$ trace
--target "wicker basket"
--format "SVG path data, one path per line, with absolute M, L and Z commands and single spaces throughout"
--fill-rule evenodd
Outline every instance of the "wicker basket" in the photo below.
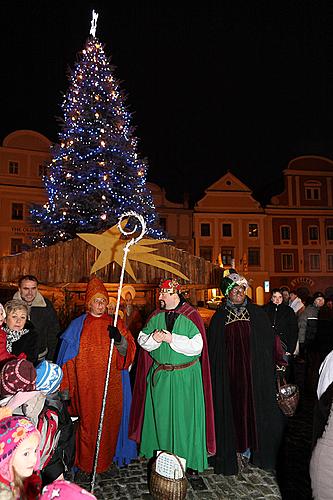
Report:
M 281 386 L 280 378 L 278 374 L 277 381 L 277 386 L 278 390 L 277 395 L 277 402 L 281 410 L 286 416 L 290 417 L 294 415 L 299 401 L 299 390 L 297 384 L 287 384 L 285 378 L 283 378 L 283 383 Z
M 153 462 L 151 471 L 150 480 L 150 492 L 152 496 L 155 500 L 184 500 L 186 496 L 187 491 L 188 483 L 184 470 L 183 466 L 176 455 L 172 455 L 177 458 L 183 473 L 183 477 L 178 479 L 173 479 L 165 477 L 156 472 L 156 460 Z

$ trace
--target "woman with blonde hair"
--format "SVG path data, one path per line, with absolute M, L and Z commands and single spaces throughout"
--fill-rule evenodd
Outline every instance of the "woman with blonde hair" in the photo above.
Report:
M 24 353 L 29 361 L 36 365 L 38 361 L 38 352 L 39 348 L 38 341 L 38 333 L 29 319 L 29 310 L 27 305 L 23 300 L 14 299 L 7 302 L 4 307 L 6 315 L 5 321 L 2 326 L 2 327 L 6 334 L 6 346 L 8 353 L 13 355 L 18 356 Z

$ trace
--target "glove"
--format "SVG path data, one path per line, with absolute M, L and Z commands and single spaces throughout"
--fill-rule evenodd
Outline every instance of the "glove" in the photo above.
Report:
M 114 325 L 109 325 L 108 327 L 109 335 L 110 339 L 114 339 L 115 343 L 120 343 L 121 341 L 121 335 L 117 327 L 113 326 Z

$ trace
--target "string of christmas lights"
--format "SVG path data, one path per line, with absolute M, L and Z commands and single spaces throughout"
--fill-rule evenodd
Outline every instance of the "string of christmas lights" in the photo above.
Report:
M 51 148 L 52 160 L 48 168 L 48 174 L 43 178 L 49 201 L 42 206 L 34 206 L 30 212 L 32 221 L 43 235 L 33 240 L 33 245 L 39 247 L 48 245 L 75 237 L 77 232 L 98 232 L 114 225 L 124 212 L 133 211 L 143 216 L 146 222 L 149 236 L 156 238 L 166 237 L 158 224 L 158 218 L 150 190 L 146 185 L 147 163 L 144 159 L 140 159 L 137 150 L 138 142 L 131 124 L 131 115 L 126 108 L 124 94 L 114 74 L 115 69 L 106 55 L 103 46 L 95 36 L 90 36 L 87 41 L 83 50 L 79 54 L 73 70 L 69 74 L 69 87 L 62 104 L 63 119 L 58 143 Z

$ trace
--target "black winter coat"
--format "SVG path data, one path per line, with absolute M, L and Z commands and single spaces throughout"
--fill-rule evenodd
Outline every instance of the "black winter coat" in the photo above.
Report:
M 12 343 L 12 353 L 16 356 L 24 352 L 27 356 L 27 360 L 31 362 L 36 366 L 38 363 L 38 334 L 34 326 L 28 319 L 24 327 L 25 329 L 29 329 L 29 332 L 22 336 L 16 341 Z
M 298 338 L 298 326 L 296 314 L 290 306 L 283 303 L 276 305 L 271 301 L 262 307 L 268 315 L 272 326 L 276 334 L 280 337 L 282 345 L 286 352 L 293 354 L 294 350 L 295 350 Z
M 47 348 L 48 352 L 45 358 L 53 362 L 59 338 L 58 337 L 61 331 L 57 315 L 53 305 L 51 301 L 44 297 L 46 303 L 46 307 L 42 307 L 32 306 L 30 310 L 30 317 L 39 335 L 39 353 L 43 353 Z

